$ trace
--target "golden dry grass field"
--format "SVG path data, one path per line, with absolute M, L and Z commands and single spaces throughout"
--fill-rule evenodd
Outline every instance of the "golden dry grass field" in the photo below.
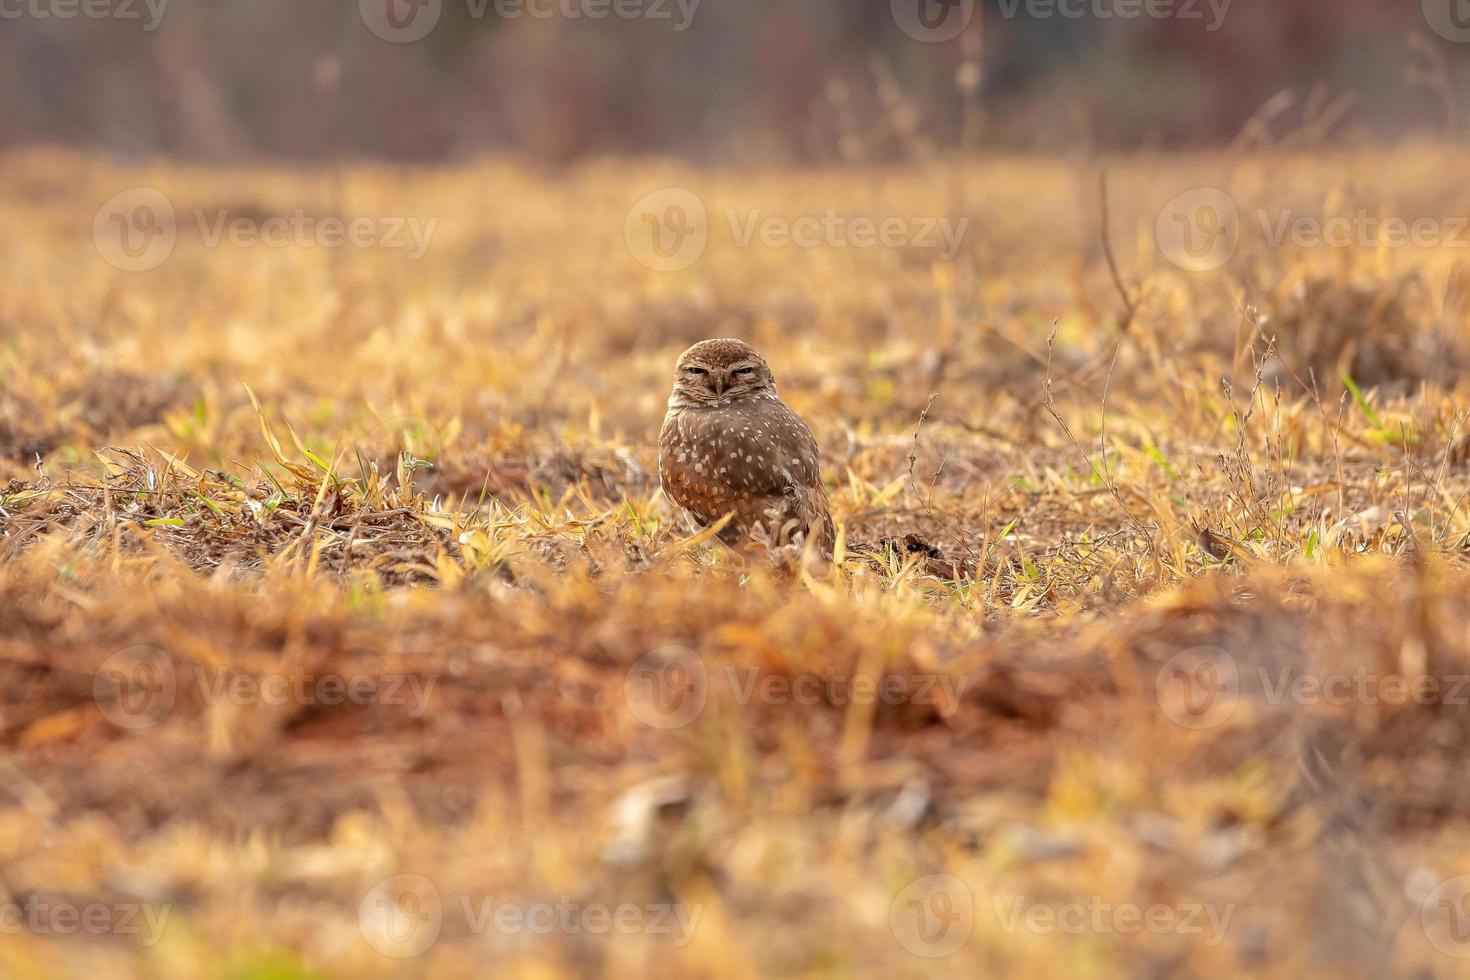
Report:
M 1463 147 L 1419 142 L 1396 149 L 1136 157 L 1108 162 L 1106 236 L 1096 161 L 1019 157 L 857 170 L 717 171 L 649 160 L 539 172 L 513 164 L 224 171 L 31 151 L 4 157 L 0 315 L 0 976 L 163 978 L 945 976 L 1470 976 L 1470 508 L 1470 402 Z M 658 489 L 655 441 L 677 354 L 692 341 L 725 335 L 754 342 L 816 434 L 841 542 L 838 562 L 794 573 L 743 560 L 690 532 Z M 210 236 L 220 215 L 260 229 L 273 217 L 435 220 L 426 250 Z M 845 248 L 830 230 L 811 248 L 740 230 L 828 216 L 970 221 L 952 258 L 913 241 Z M 688 268 L 662 272 L 637 241 L 647 194 L 655 221 L 673 216 L 665 187 L 690 190 L 707 212 L 708 246 Z M 1168 245 L 1177 217 L 1215 229 L 1194 188 L 1223 188 L 1238 209 L 1239 246 L 1223 265 Z M 168 255 L 141 272 L 109 242 L 107 202 L 124 193 L 130 219 L 173 238 Z M 1317 243 L 1297 217 L 1352 219 L 1348 237 Z M 136 187 L 160 191 L 175 216 L 136 209 Z M 1374 220 L 1397 217 L 1424 233 L 1399 242 Z

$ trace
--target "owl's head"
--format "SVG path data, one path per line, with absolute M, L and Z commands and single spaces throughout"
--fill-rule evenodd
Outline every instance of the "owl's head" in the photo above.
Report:
M 732 339 L 714 339 L 697 343 L 684 352 L 678 360 L 671 405 L 698 405 L 727 404 L 733 401 L 774 393 L 775 382 L 768 365 L 759 352 L 743 341 Z

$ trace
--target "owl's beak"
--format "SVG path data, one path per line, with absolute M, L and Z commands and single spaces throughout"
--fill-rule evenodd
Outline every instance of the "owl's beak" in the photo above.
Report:
M 716 395 L 722 395 L 728 387 L 729 381 L 729 377 L 727 373 L 720 372 L 714 374 L 712 378 Z

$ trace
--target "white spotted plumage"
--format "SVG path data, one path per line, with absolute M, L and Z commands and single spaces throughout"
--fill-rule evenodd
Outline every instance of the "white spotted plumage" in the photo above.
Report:
M 732 519 L 719 536 L 730 546 L 757 539 L 782 545 L 813 538 L 823 554 L 832 552 L 833 530 L 827 499 L 822 487 L 817 443 L 805 422 L 778 399 L 770 369 L 757 350 L 738 340 L 713 340 L 694 345 L 679 358 L 674 389 L 660 436 L 660 476 L 665 492 L 700 526 L 710 525 L 729 513 Z M 714 459 L 726 461 L 716 470 Z

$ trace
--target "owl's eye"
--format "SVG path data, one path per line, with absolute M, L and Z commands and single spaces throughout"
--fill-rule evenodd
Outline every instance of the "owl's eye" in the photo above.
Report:
M 746 366 L 737 369 L 732 372 L 733 375 L 738 377 L 742 376 L 747 377 L 755 375 L 755 368 L 752 366 Z
M 700 367 L 690 366 L 685 369 L 687 373 L 696 376 L 704 376 L 708 374 L 707 370 Z

